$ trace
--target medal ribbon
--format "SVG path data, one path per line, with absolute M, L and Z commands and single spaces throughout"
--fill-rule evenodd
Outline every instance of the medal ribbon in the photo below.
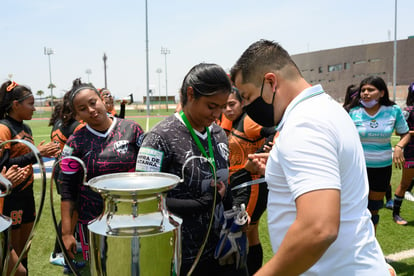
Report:
M 181 112 L 179 113 L 185 124 L 196 144 L 199 149 L 204 157 L 205 157 L 211 162 L 213 167 L 214 172 L 216 169 L 215 159 L 214 159 L 212 143 L 210 131 L 208 127 L 206 127 L 207 136 L 208 142 L 209 155 L 208 155 L 200 141 L 194 130 L 183 111 L 179 111 Z

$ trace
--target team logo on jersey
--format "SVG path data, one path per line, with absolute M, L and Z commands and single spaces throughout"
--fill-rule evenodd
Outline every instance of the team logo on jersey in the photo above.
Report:
M 80 170 L 81 166 L 81 165 L 78 160 L 68 156 L 68 157 L 63 158 L 60 165 L 61 169 L 61 171 L 65 174 L 74 174 Z
M 218 145 L 218 149 L 221 156 L 223 156 L 223 157 L 227 162 L 229 159 L 228 160 L 229 156 L 229 149 L 227 144 L 223 143 L 219 143 Z
M 407 120 L 409 117 L 410 112 L 408 110 L 404 110 L 403 113 L 404 118 Z
M 375 120 L 371 120 L 370 125 L 371 128 L 377 128 L 378 126 L 378 122 Z
M 121 140 L 114 143 L 114 149 L 115 151 L 120 153 L 123 154 L 127 153 L 128 149 L 128 147 L 129 141 L 127 140 Z
M 73 152 L 73 148 L 67 145 L 65 145 L 62 151 L 61 155 L 62 157 L 71 156 Z
M 137 145 L 139 148 L 142 144 L 144 137 L 144 135 L 142 134 L 138 137 L 137 141 Z

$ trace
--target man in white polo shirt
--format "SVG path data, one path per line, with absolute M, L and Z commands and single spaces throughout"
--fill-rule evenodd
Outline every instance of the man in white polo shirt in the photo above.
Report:
M 269 189 L 268 208 L 268 225 L 274 256 L 255 275 L 389 275 L 383 254 L 377 240 L 367 207 L 368 183 L 364 155 L 357 131 L 352 121 L 343 108 L 324 91 L 320 85 L 312 86 L 305 81 L 296 65 L 286 51 L 276 42 L 261 40 L 252 44 L 242 55 L 230 71 L 232 79 L 245 101 L 245 108 L 249 116 L 259 124 L 265 126 L 276 126 L 280 133 L 269 155 L 250 155 L 263 170 L 267 160 L 265 174 Z

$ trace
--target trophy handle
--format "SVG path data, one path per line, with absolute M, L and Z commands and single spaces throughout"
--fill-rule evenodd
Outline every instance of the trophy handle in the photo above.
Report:
M 39 166 L 42 179 L 41 189 L 41 193 L 39 207 L 36 213 L 35 220 L 34 218 L 33 226 L 31 230 L 27 240 L 19 257 L 11 272 L 11 275 L 14 275 L 17 270 L 18 266 L 23 258 L 26 254 L 29 248 L 35 232 L 37 226 L 40 219 L 44 204 L 45 197 L 46 183 L 46 174 L 44 164 L 41 156 L 39 151 L 36 146 L 29 142 L 25 140 L 19 139 L 9 140 L 5 141 L 0 144 L 0 148 L 4 146 L 5 144 L 10 143 L 22 143 L 27 146 L 34 154 Z M 6 193 L 2 194 L 1 198 L 7 195 Z M 10 191 L 10 186 L 9 189 Z
M 1 174 L 0 175 L 0 184 L 3 188 L 4 186 L 5 191 L 1 191 L 0 194 L 0 198 L 4 197 L 10 194 L 12 186 L 12 183 L 5 177 Z
M 2 226 L 0 230 L 2 232 L 1 236 L 4 240 L 0 241 L 0 250 L 4 251 L 0 253 L 1 258 L 0 261 L 0 271 L 1 275 L 7 275 L 8 264 L 10 257 L 10 236 L 9 232 L 11 224 L 11 219 L 5 216 L 0 215 L 0 220 Z M 0 198 L 7 196 L 11 192 L 12 184 L 7 178 L 0 174 L 0 183 L 2 190 L 0 194 Z M 9 223 L 3 223 L 3 221 Z M 6 232 L 7 234 L 2 233 Z M 3 190 L 4 187 L 4 192 Z
M 83 161 L 79 158 L 75 156 L 69 156 L 61 158 L 54 163 L 51 177 L 50 192 L 50 199 L 52 218 L 56 234 L 57 239 L 60 246 L 66 262 L 72 271 L 76 276 L 80 276 L 81 275 L 74 265 L 69 256 L 62 239 L 61 230 L 59 228 L 54 207 L 53 195 L 54 179 L 55 172 L 56 166 L 62 162 L 63 160 L 72 159 L 80 164 L 83 170 L 83 182 L 85 185 L 86 181 L 87 173 L 86 167 Z
M 214 220 L 214 216 L 216 207 L 217 195 L 217 173 L 215 167 L 213 163 L 210 159 L 200 155 L 201 156 L 192 156 L 185 161 L 182 167 L 182 176 L 181 183 L 184 182 L 184 169 L 188 162 L 194 159 L 200 159 L 204 160 L 208 162 L 211 169 L 213 175 L 214 185 L 214 189 L 213 204 L 211 212 L 211 216 L 209 224 L 202 244 L 199 249 L 195 259 L 190 269 L 187 274 L 187 276 L 191 276 L 195 268 L 199 261 L 204 250 L 206 244 L 208 240 L 209 235 L 211 231 L 212 225 Z

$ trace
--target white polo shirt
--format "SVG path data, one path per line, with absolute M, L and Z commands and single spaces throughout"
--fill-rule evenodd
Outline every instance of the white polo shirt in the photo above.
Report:
M 359 137 L 353 122 L 347 113 L 339 104 L 323 91 L 322 86 L 318 85 L 305 90 L 292 101 L 287 108 L 278 129 L 280 133 L 270 154 L 266 169 L 266 179 L 269 188 L 268 203 L 268 225 L 273 251 L 277 251 L 288 229 L 294 221 L 296 216 L 295 199 L 306 192 L 321 189 L 336 189 L 341 190 L 341 212 L 339 233 L 336 241 L 332 244 L 321 258 L 303 275 L 387 275 L 386 263 L 381 249 L 375 237 L 374 229 L 367 206 L 368 184 L 364 155 Z

